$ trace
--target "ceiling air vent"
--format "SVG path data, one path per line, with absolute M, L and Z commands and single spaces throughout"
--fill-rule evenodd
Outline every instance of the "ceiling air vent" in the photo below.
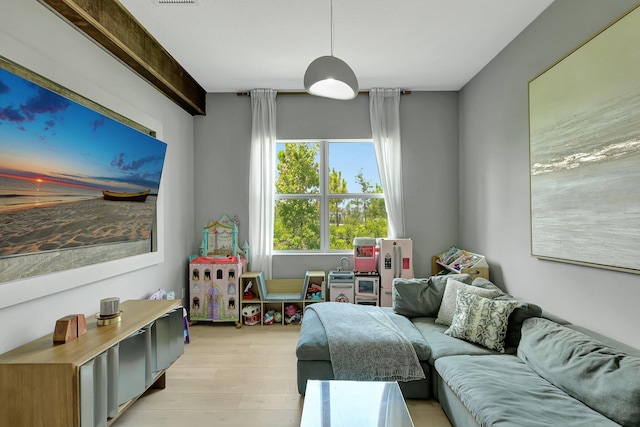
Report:
M 183 5 L 181 4 L 190 5 L 194 5 L 199 4 L 199 0 L 153 0 L 155 4 L 162 5 Z

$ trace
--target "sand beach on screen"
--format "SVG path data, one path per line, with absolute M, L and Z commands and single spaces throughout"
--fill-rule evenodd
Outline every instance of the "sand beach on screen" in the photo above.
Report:
M 150 239 L 155 211 L 155 197 L 150 196 L 145 203 L 135 202 L 107 201 L 100 198 L 40 206 L 3 212 L 0 212 L 0 256 L 30 253 L 109 243 L 136 241 Z

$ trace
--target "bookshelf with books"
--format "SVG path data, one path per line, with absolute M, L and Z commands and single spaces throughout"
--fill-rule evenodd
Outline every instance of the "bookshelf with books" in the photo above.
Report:
M 469 274 L 472 278 L 481 277 L 489 280 L 489 267 L 484 256 L 476 253 L 470 252 L 453 246 L 445 252 L 432 257 L 432 275 L 438 274 L 457 273 Z

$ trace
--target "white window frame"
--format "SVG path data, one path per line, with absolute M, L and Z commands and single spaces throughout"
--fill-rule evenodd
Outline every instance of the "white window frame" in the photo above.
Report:
M 348 193 L 328 194 L 329 174 L 328 175 L 329 145 L 332 143 L 371 143 L 373 147 L 373 139 L 277 139 L 275 144 L 296 143 L 320 143 L 319 162 L 320 168 L 319 172 L 320 190 L 319 194 L 310 193 L 308 194 L 280 194 L 274 190 L 274 202 L 280 199 L 318 199 L 320 206 L 320 250 L 274 250 L 273 254 L 279 255 L 288 254 L 321 254 L 325 253 L 336 254 L 344 254 L 353 252 L 343 249 L 330 249 L 329 199 L 375 199 L 384 198 L 384 193 Z M 274 174 L 274 189 L 275 185 L 276 176 Z M 273 168 L 277 168 L 277 163 Z

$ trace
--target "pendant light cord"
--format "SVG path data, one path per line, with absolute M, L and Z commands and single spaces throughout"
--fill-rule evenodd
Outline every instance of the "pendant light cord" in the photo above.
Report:
M 334 54 L 334 37 L 335 39 L 334 31 L 333 10 L 333 0 L 330 0 L 330 18 L 331 38 L 331 55 L 333 58 Z

